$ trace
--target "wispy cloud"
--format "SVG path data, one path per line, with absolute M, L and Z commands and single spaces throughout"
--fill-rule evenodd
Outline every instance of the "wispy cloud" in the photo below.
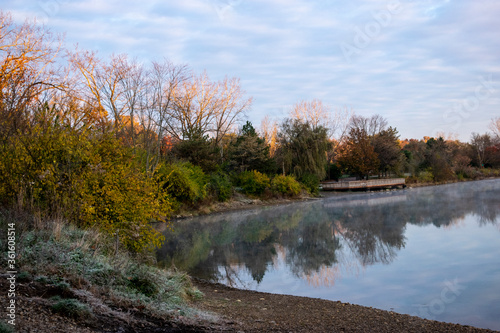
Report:
M 3 10 L 11 10 L 16 19 L 37 15 L 55 32 L 65 32 L 68 46 L 78 42 L 81 48 L 97 49 L 101 54 L 126 53 L 148 61 L 167 57 L 176 62 L 190 64 L 197 72 L 206 69 L 211 77 L 240 76 L 246 92 L 255 100 L 249 119 L 258 125 L 265 114 L 284 116 L 286 107 L 301 99 L 320 98 L 332 107 L 352 106 L 355 112 L 365 115 L 378 113 L 388 118 L 390 124 L 398 128 L 403 137 L 420 137 L 433 134 L 437 129 L 459 133 L 462 140 L 468 140 L 471 132 L 485 132 L 490 118 L 500 115 L 500 65 L 498 61 L 500 46 L 497 35 L 500 30 L 500 2 L 493 0 L 476 1 L 454 0 L 367 0 L 357 1 L 255 0 L 191 0 L 172 2 L 155 1 L 39 0 L 17 0 L 3 5 Z M 474 95 L 480 78 L 489 75 L 497 88 L 473 110 L 473 116 L 466 118 L 450 112 L 454 105 Z M 341 47 L 342 43 L 353 45 L 357 50 L 348 60 Z

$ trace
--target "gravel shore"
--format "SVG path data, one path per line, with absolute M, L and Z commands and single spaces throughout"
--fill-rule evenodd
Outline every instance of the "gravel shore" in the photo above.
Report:
M 493 332 L 495 331 L 454 324 L 422 319 L 422 318 L 351 304 L 303 297 L 271 294 L 231 288 L 218 284 L 214 284 L 199 280 L 195 280 L 195 285 L 205 294 L 205 298 L 198 306 L 203 309 L 219 314 L 221 318 L 219 325 L 221 329 L 238 332 Z
M 236 289 L 195 279 L 192 283 L 205 295 L 201 300 L 193 301 L 191 306 L 210 313 L 210 315 L 198 316 L 188 318 L 180 316 L 165 318 L 151 317 L 132 305 L 127 308 L 107 307 L 105 298 L 100 302 L 101 306 L 92 308 L 93 313 L 91 318 L 68 318 L 51 310 L 50 296 L 54 296 L 54 290 L 47 286 L 36 282 L 19 283 L 17 287 L 16 308 L 16 323 L 15 332 L 48 332 L 52 333 L 65 332 L 138 332 L 142 333 L 157 332 L 493 332 L 495 331 L 448 323 L 443 323 L 352 304 L 302 297 L 272 294 Z M 0 306 L 5 310 L 8 304 L 7 297 L 0 297 Z M 73 290 L 72 297 L 77 297 L 87 292 Z M 7 286 L 6 279 L 1 279 L 0 287 L 4 291 Z M 3 310 L 2 321 L 6 321 L 6 314 Z M 93 295 L 97 299 L 106 295 Z

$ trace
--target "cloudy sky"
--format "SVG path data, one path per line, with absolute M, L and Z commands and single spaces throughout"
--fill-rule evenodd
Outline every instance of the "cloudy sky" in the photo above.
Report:
M 469 141 L 471 132 L 486 133 L 491 118 L 500 116 L 500 0 L 361 0 L 357 1 L 339 0 L 185 0 L 173 1 L 145 0 L 141 1 L 121 0 L 0 0 L 0 9 L 11 12 L 16 21 L 35 16 L 54 32 L 64 32 L 67 48 L 77 43 L 80 49 L 97 50 L 102 57 L 114 53 L 125 53 L 142 61 L 159 60 L 166 57 L 176 63 L 187 63 L 197 72 L 205 70 L 214 81 L 227 76 L 240 78 L 243 89 L 255 99 L 247 118 L 258 126 L 265 115 L 280 119 L 286 116 L 290 106 L 300 100 L 320 99 L 334 110 L 349 107 L 357 114 L 365 116 L 380 114 L 399 130 L 402 138 L 419 138 L 439 132 L 457 134 L 460 140 Z

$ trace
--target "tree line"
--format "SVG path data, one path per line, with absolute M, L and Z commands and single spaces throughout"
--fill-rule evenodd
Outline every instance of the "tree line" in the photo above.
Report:
M 211 79 L 207 73 L 195 73 L 188 65 L 177 65 L 167 60 L 142 63 L 125 55 L 112 55 L 104 59 L 93 51 L 65 49 L 60 38 L 35 22 L 15 23 L 9 13 L 0 12 L 0 164 L 0 204 L 5 208 L 26 210 L 39 218 L 60 216 L 82 227 L 96 227 L 113 237 L 117 236 L 130 250 L 139 251 L 161 244 L 164 238 L 151 227 L 151 221 L 166 220 L 181 210 L 209 202 L 229 200 L 237 190 L 253 196 L 295 196 L 305 191 L 316 194 L 320 180 L 337 179 L 347 174 L 359 177 L 402 175 L 440 180 L 453 177 L 475 177 L 474 167 L 499 167 L 498 119 L 495 134 L 475 135 L 470 144 L 440 139 L 401 141 L 395 128 L 387 126 L 387 120 L 378 115 L 368 118 L 354 115 L 348 110 L 332 110 L 318 100 L 297 102 L 290 110 L 288 117 L 281 122 L 264 119 L 259 129 L 245 119 L 253 100 L 246 95 L 238 78 Z

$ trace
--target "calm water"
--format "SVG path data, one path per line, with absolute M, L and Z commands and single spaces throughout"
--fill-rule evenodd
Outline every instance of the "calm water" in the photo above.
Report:
M 158 253 L 158 258 L 163 265 L 187 271 L 193 276 L 237 287 L 267 292 L 305 296 L 353 303 L 437 320 L 500 330 L 500 180 L 481 181 L 387 192 L 341 194 L 319 200 L 239 212 L 219 214 L 174 222 L 175 231 L 164 231 L 167 241 Z

